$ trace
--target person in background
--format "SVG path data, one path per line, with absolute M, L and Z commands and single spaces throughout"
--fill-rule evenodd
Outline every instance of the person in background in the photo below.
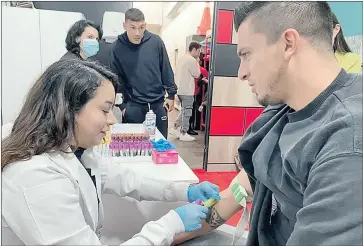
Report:
M 201 45 L 197 42 L 194 41 L 189 44 L 188 53 L 181 58 L 178 62 L 176 78 L 179 89 L 178 90 L 178 97 L 181 103 L 182 108 L 171 132 L 171 134 L 179 138 L 180 141 L 193 141 L 196 139 L 194 137 L 189 135 L 187 132 L 189 128 L 189 121 L 192 114 L 193 105 L 194 99 L 195 83 L 195 79 L 200 76 L 200 67 L 198 61 L 200 55 L 201 49 Z
M 200 75 L 199 77 L 195 79 L 194 99 L 192 115 L 190 118 L 189 123 L 189 129 L 187 132 L 190 136 L 197 135 L 199 134 L 194 130 L 193 126 L 198 128 L 199 130 L 199 128 L 195 125 L 201 121 L 197 119 L 200 118 L 198 114 L 198 109 L 202 103 L 204 99 L 202 98 L 202 94 L 203 84 L 207 84 L 209 75 L 208 71 L 203 66 L 204 62 L 203 61 L 204 56 L 202 56 L 202 60 L 199 56 L 197 60 L 200 70 Z
M 362 74 L 348 73 L 340 67 L 333 53 L 332 36 L 333 21 L 329 4 L 325 2 L 297 2 L 293 1 L 277 2 L 248 1 L 239 3 L 234 12 L 234 26 L 237 33 L 237 53 L 240 58 L 238 76 L 242 83 L 248 83 L 260 104 L 266 107 L 263 112 L 246 130 L 238 150 L 243 169 L 230 184 L 229 188 L 221 192 L 221 200 L 211 209 L 201 230 L 177 235 L 174 243 L 178 243 L 213 230 L 223 224 L 253 199 L 247 243 L 243 243 L 238 240 L 242 235 L 248 219 L 248 213 L 244 213 L 234 235 L 234 245 L 254 246 L 259 245 L 362 245 L 363 218 L 362 203 L 362 166 L 363 160 L 362 131 Z
M 12 127 L 3 127 L 1 164 L 2 178 L 2 244 L 7 245 L 105 245 L 100 242 L 102 234 L 104 215 L 102 200 L 102 194 L 111 194 L 121 197 L 129 196 L 139 200 L 174 201 L 183 201 L 191 203 L 172 210 L 158 220 L 146 223 L 140 232 L 124 243 L 124 245 L 170 245 L 176 233 L 201 229 L 201 220 L 206 218 L 207 208 L 191 202 L 198 200 L 205 201 L 211 198 L 220 199 L 217 186 L 208 182 L 192 185 L 185 183 L 161 181 L 146 177 L 130 169 L 121 166 L 114 162 L 110 162 L 95 158 L 92 148 L 99 144 L 115 121 L 112 109 L 114 105 L 117 77 L 98 63 L 73 59 L 59 61 L 48 67 L 29 91 L 24 104 Z M 78 146 L 88 150 L 79 160 L 73 153 Z
M 361 68 L 362 62 L 361 57 L 357 54 L 353 53 L 350 48 L 345 39 L 343 31 L 341 26 L 335 14 L 333 13 L 332 12 L 333 18 L 333 47 L 335 54 L 336 60 L 337 58 L 339 65 L 349 73 L 360 73 L 362 70 L 362 66 Z
M 160 37 L 147 31 L 144 15 L 139 9 L 131 8 L 125 14 L 124 33 L 119 36 L 112 50 L 111 61 L 110 67 L 112 71 L 118 75 L 119 81 L 118 93 L 123 94 L 123 103 L 119 106 L 123 113 L 124 122 L 129 123 L 143 123 L 146 115 L 150 107 L 156 115 L 156 127 L 166 139 L 168 134 L 168 113 L 164 106 L 164 102 L 165 90 L 168 94 L 168 102 L 169 112 L 174 109 L 174 99 L 177 92 L 177 87 L 174 81 L 174 76 L 164 43 Z
M 103 32 L 99 25 L 96 24 L 89 20 L 79 20 L 72 26 L 68 32 L 65 40 L 67 52 L 61 58 L 61 60 L 67 59 L 79 59 L 86 60 L 93 56 L 97 54 L 99 50 L 99 40 L 102 40 Z
M 80 20 L 73 24 L 73 25 L 68 32 L 65 40 L 67 52 L 62 56 L 60 60 L 67 60 L 71 59 L 84 60 L 89 60 L 98 53 L 99 49 L 99 42 L 102 38 L 103 34 L 103 31 L 100 26 L 96 24 L 89 20 Z M 75 150 L 75 155 L 80 159 L 82 155 L 86 149 L 80 147 Z

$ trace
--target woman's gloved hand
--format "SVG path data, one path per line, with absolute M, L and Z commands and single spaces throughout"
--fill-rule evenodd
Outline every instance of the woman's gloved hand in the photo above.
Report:
M 205 219 L 207 217 L 208 209 L 209 208 L 200 205 L 194 204 L 188 204 L 183 206 L 182 206 L 175 209 L 175 212 L 178 214 L 182 221 L 184 225 L 185 231 L 188 232 L 195 231 L 201 229 L 202 227 L 201 221 Z
M 205 201 L 211 198 L 213 198 L 217 200 L 221 200 L 219 193 L 219 187 L 216 185 L 209 182 L 202 182 L 202 183 L 195 185 L 191 185 L 188 189 L 187 193 L 188 199 L 189 202 L 193 202 L 197 200 Z

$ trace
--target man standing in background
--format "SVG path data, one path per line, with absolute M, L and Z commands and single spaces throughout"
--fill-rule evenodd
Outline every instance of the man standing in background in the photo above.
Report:
M 143 123 L 146 115 L 150 107 L 156 115 L 156 125 L 158 129 L 166 139 L 168 132 L 168 114 L 163 105 L 164 104 L 165 90 L 168 94 L 168 98 L 169 112 L 174 109 L 174 100 L 177 89 L 174 80 L 174 76 L 164 44 L 160 37 L 147 31 L 144 15 L 139 9 L 131 8 L 125 12 L 124 34 L 119 35 L 113 46 L 111 54 L 111 70 L 118 75 L 119 80 L 118 93 L 122 93 L 123 97 L 123 103 L 119 106 L 123 113 L 123 122 L 128 123 Z
M 187 132 L 189 128 L 189 121 L 192 114 L 194 98 L 195 82 L 194 80 L 200 76 L 200 70 L 199 65 L 197 60 L 199 57 L 201 49 L 201 45 L 197 42 L 191 42 L 188 49 L 188 53 L 179 60 L 177 70 L 177 75 L 176 77 L 179 88 L 178 93 L 178 97 L 181 103 L 182 108 L 177 120 L 174 124 L 174 127 L 172 131 L 172 134 L 179 138 L 182 141 L 193 141 L 196 139 L 194 137 L 189 135 Z

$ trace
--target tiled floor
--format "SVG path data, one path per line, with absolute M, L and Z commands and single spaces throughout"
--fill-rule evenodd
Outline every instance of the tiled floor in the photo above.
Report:
M 196 141 L 190 142 L 183 142 L 177 139 L 172 135 L 168 134 L 168 140 L 175 145 L 179 154 L 183 159 L 189 166 L 192 169 L 201 169 L 203 166 L 204 144 L 204 131 L 198 131 L 199 135 L 194 137 L 196 137 Z M 179 113 L 179 111 L 175 110 L 169 114 L 169 128 L 170 130 L 173 126 L 174 122 L 177 118 Z

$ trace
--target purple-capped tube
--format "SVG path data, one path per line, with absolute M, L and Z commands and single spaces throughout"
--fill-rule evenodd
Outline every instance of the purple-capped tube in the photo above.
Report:
M 125 156 L 123 157 L 127 156 L 127 146 L 126 142 L 122 142 L 121 146 L 122 152 L 122 156 Z
M 141 156 L 146 156 L 146 146 L 144 141 L 142 141 L 140 145 L 141 145 Z
M 116 157 L 117 157 L 119 152 L 118 145 L 119 145 L 118 142 L 114 142 L 113 147 L 113 156 Z
M 115 141 L 116 142 L 112 142 L 112 150 L 111 153 L 112 151 L 112 155 L 113 157 L 117 156 L 117 142 Z
M 137 156 L 141 156 L 141 154 L 142 146 L 140 142 L 138 143 L 137 144 Z
M 134 143 L 132 142 L 130 142 L 130 152 L 132 157 L 134 157 L 136 154 L 136 148 L 134 147 L 136 147 Z
M 133 156 L 137 156 L 138 148 L 137 147 L 137 143 L 135 142 L 134 141 L 132 145 L 133 147 Z
M 122 144 L 123 148 L 123 156 L 127 157 L 128 155 L 128 146 L 127 142 L 123 142 L 123 146 Z
M 151 156 L 152 154 L 152 152 L 153 146 L 151 142 L 148 142 L 148 156 Z
M 124 142 L 124 144 L 125 156 L 128 157 L 130 156 L 130 152 L 129 143 L 128 142 Z
M 139 145 L 136 141 L 134 144 L 134 146 L 135 156 L 139 156 Z
M 123 142 L 119 142 L 118 147 L 118 156 L 122 157 L 123 155 L 124 157 L 124 143 Z
M 123 142 L 119 142 L 118 145 L 118 156 L 121 157 L 123 156 L 124 152 L 124 146 Z
M 122 147 L 122 145 L 123 147 L 122 142 L 118 142 L 117 145 L 117 155 L 115 156 L 122 156 L 122 151 L 123 151 Z
M 136 156 L 137 154 L 137 144 L 134 142 L 133 141 L 131 147 L 132 145 L 132 151 L 133 155 L 131 156 Z
M 115 142 L 113 146 L 113 156 L 115 157 L 119 156 L 119 142 Z

